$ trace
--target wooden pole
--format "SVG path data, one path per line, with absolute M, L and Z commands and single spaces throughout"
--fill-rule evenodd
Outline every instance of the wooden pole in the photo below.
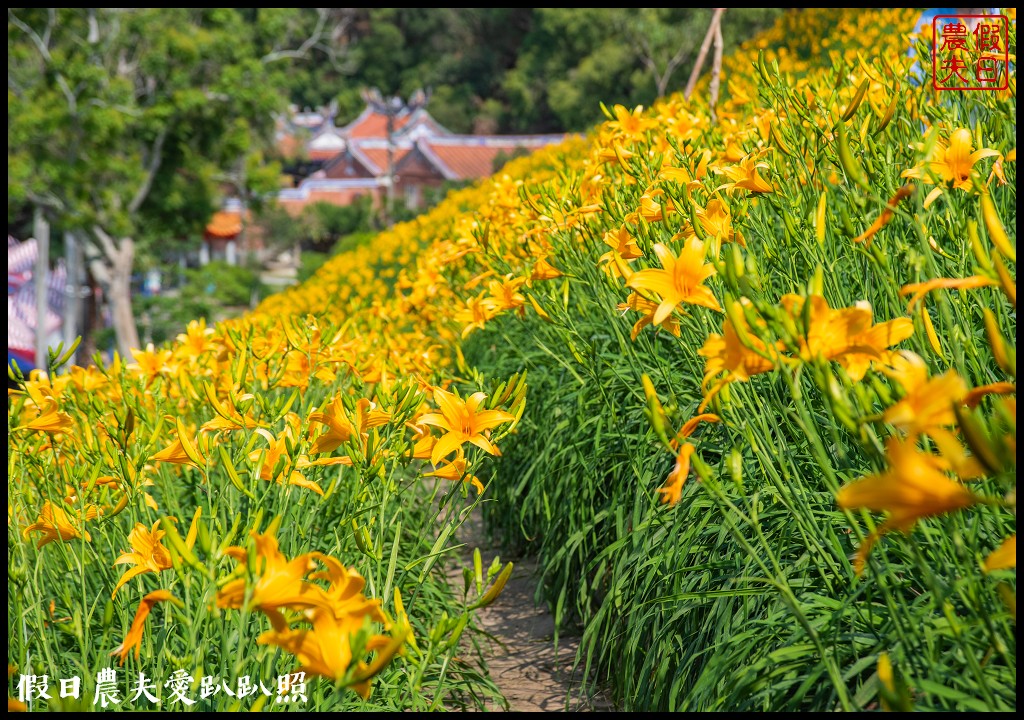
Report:
M 723 39 L 721 31 L 721 23 L 719 22 L 715 25 L 714 44 L 714 53 L 710 83 L 710 112 L 712 124 L 716 122 L 716 114 L 715 110 L 719 94 L 722 63 L 723 47 Z
M 726 8 L 715 8 L 706 34 L 699 51 L 698 56 L 684 91 L 684 96 L 688 101 L 692 93 L 699 78 L 704 61 L 715 37 L 716 29 L 719 28 L 721 17 Z
M 391 103 L 386 106 L 387 160 L 387 166 L 386 211 L 385 223 L 386 227 L 391 227 L 394 208 L 394 154 L 395 110 Z
M 48 306 L 49 225 L 46 219 L 42 208 L 37 206 L 34 212 L 33 234 L 37 244 L 37 256 L 34 274 L 36 307 L 35 368 L 45 371 L 48 369 L 48 350 L 46 332 L 46 322 Z

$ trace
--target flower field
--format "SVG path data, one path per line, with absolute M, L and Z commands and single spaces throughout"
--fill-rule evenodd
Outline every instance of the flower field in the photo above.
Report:
M 774 28 L 725 57 L 721 100 L 712 112 L 704 83 L 690 102 L 673 95 L 646 109 L 608 108 L 608 120 L 585 137 L 510 163 L 498 176 L 453 195 L 428 214 L 334 258 L 309 282 L 268 299 L 247 317 L 210 327 L 198 319 L 170 347 L 145 349 L 109 365 L 31 376 L 9 399 L 9 706 L 17 709 L 144 708 L 208 710 L 462 709 L 499 694 L 479 665 L 474 610 L 495 600 L 511 570 L 497 558 L 477 558 L 457 588 L 446 580 L 463 521 L 480 505 L 490 531 L 509 548 L 539 556 L 542 593 L 561 630 L 582 633 L 577 677 L 604 688 L 623 710 L 1015 709 L 1015 576 L 1016 84 L 1005 91 L 939 92 L 917 77 L 907 54 L 916 10 L 819 11 L 786 14 Z

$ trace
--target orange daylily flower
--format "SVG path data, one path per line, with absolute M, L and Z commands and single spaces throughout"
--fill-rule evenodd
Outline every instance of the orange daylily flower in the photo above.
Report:
M 909 531 L 918 520 L 946 513 L 973 505 L 976 501 L 975 496 L 960 483 L 948 477 L 945 472 L 949 465 L 938 456 L 918 450 L 915 439 L 890 438 L 887 444 L 888 470 L 856 480 L 842 487 L 837 494 L 837 501 L 840 507 L 846 509 L 864 508 L 879 512 L 888 512 L 889 516 L 872 537 L 866 540 L 859 551 L 856 566 L 859 572 L 875 540 L 890 530 Z
M 144 350 L 135 349 L 131 351 L 135 362 L 128 365 L 128 368 L 137 370 L 147 378 L 147 384 L 151 384 L 156 377 L 167 370 L 167 365 L 173 355 L 172 351 L 163 349 L 155 349 L 151 342 Z
M 661 495 L 661 502 L 670 505 L 675 505 L 680 499 L 683 486 L 688 476 L 691 462 L 691 457 L 696 448 L 690 443 L 684 443 L 680 449 L 673 469 L 668 476 L 664 485 L 657 490 Z
M 890 198 L 880 215 L 864 233 L 852 239 L 852 242 L 857 243 L 863 242 L 868 245 L 875 234 L 883 228 L 890 221 L 893 216 L 893 210 L 900 202 L 913 194 L 915 188 L 913 184 L 908 184 L 901 187 L 892 198 Z
M 499 311 L 498 303 L 484 291 L 475 297 L 466 301 L 464 306 L 455 313 L 454 319 L 464 326 L 460 337 L 465 338 L 475 329 L 483 329 L 488 321 L 496 316 Z
M 634 323 L 631 332 L 631 339 L 635 340 L 643 328 L 650 324 L 658 325 L 674 336 L 679 338 L 680 332 L 678 320 L 671 315 L 664 318 L 661 323 L 654 323 L 654 317 L 659 307 L 659 303 L 652 302 L 632 291 L 625 302 L 617 305 L 618 310 L 624 312 L 628 310 L 633 310 L 643 313 L 642 317 Z
M 908 435 L 915 436 L 923 433 L 933 435 L 938 431 L 956 424 L 955 406 L 965 402 L 968 392 L 966 384 L 954 370 L 936 377 L 929 377 L 927 365 L 923 359 L 913 352 L 903 351 L 894 355 L 883 369 L 884 373 L 900 385 L 905 393 L 903 398 L 886 409 L 882 419 L 892 424 Z
M 628 166 L 625 161 L 634 156 L 634 153 L 624 148 L 621 144 L 615 142 L 611 142 L 607 145 L 602 146 L 597 156 L 600 161 L 605 162 L 618 161 L 623 170 L 629 171 Z
M 641 195 L 641 203 L 638 212 L 639 216 L 651 223 L 663 220 L 665 211 L 671 209 L 671 204 L 661 204 L 653 198 L 663 195 L 663 191 L 659 190 L 655 190 Z
M 433 394 L 436 405 L 442 412 L 425 414 L 418 420 L 422 424 L 434 426 L 447 431 L 437 442 L 431 454 L 431 463 L 436 465 L 443 458 L 467 442 L 471 443 L 492 455 L 500 455 L 499 451 L 483 434 L 501 424 L 515 421 L 515 416 L 500 410 L 481 410 L 480 405 L 487 396 L 481 392 L 475 393 L 464 401 L 454 394 L 436 387 Z
M 57 401 L 51 397 L 45 397 L 39 407 L 40 414 L 33 420 L 18 428 L 42 431 L 51 434 L 68 432 L 73 426 L 73 419 L 69 414 L 60 410 Z
M 37 544 L 37 548 L 41 548 L 47 544 L 56 540 L 67 541 L 77 538 L 83 539 L 87 542 L 91 542 L 91 535 L 82 529 L 81 524 L 73 520 L 63 508 L 47 500 L 44 504 L 36 521 L 24 529 L 23 536 L 27 538 L 30 533 L 41 531 L 42 535 Z M 93 504 L 85 509 L 84 520 L 90 520 L 98 517 L 98 510 Z
M 926 161 L 920 165 L 904 171 L 900 177 L 915 178 L 927 183 L 934 183 L 936 178 L 943 183 L 970 192 L 973 187 L 971 172 L 977 162 L 986 157 L 999 156 L 1000 152 L 986 147 L 973 152 L 973 138 L 969 129 L 960 128 L 952 132 L 948 140 L 939 139 Z M 924 206 L 928 207 L 943 190 L 937 187 L 926 198 Z
M 378 409 L 368 398 L 361 398 L 356 402 L 354 411 L 350 417 L 344 405 L 341 395 L 335 395 L 324 407 L 322 411 L 309 413 L 309 422 L 327 425 L 326 431 L 317 438 L 310 450 L 311 454 L 330 452 L 355 438 L 363 445 L 370 429 L 386 424 L 390 419 L 390 414 Z
M 754 193 L 768 193 L 773 192 L 773 186 L 758 174 L 759 170 L 768 169 L 769 165 L 764 162 L 757 162 L 757 154 L 748 154 L 737 164 L 714 168 L 716 172 L 724 175 L 731 181 L 716 188 L 716 192 L 722 190 L 745 189 Z
M 513 277 L 510 273 L 501 280 L 493 280 L 488 283 L 489 298 L 499 310 L 513 310 L 524 305 L 526 301 L 525 296 L 518 291 L 521 285 L 525 283 L 525 279 Z
M 481 481 L 474 475 L 467 471 L 467 462 L 460 448 L 455 458 L 449 461 L 445 460 L 443 466 L 423 475 L 425 477 L 435 477 L 456 482 L 460 481 L 470 483 L 476 488 L 479 493 L 483 493 L 485 489 Z
M 132 623 L 122 643 L 112 651 L 111 655 L 120 655 L 120 665 L 123 665 L 128 654 L 134 648 L 136 661 L 139 657 L 142 638 L 146 620 L 152 609 L 158 602 L 170 601 L 176 604 L 181 604 L 169 591 L 161 589 L 147 594 L 142 598 Z
M 370 679 L 383 670 L 406 641 L 407 631 L 404 627 L 391 636 L 374 635 L 369 638 L 363 651 L 376 653 L 375 658 L 369 663 L 354 657 L 351 643 L 353 635 L 363 626 L 365 615 L 352 614 L 342 619 L 330 612 L 318 611 L 313 614 L 312 629 L 299 629 L 277 628 L 259 635 L 258 644 L 277 646 L 295 655 L 300 663 L 299 670 L 310 676 L 321 676 L 340 683 L 348 677 L 348 686 L 365 699 L 370 695 Z
M 255 397 L 250 393 L 245 393 L 235 399 L 233 392 L 226 391 L 227 400 L 223 401 L 218 397 L 216 388 L 211 384 L 205 384 L 205 390 L 207 399 L 216 416 L 202 425 L 200 430 L 210 432 L 223 431 L 231 431 L 261 427 L 268 427 L 265 423 L 260 422 L 251 416 L 251 409 L 244 415 L 237 409 L 236 403 L 242 404 L 253 401 Z M 288 366 L 291 370 L 294 361 L 290 352 L 288 356 Z M 305 382 L 308 384 L 309 373 L 307 373 Z M 304 358 L 304 354 L 296 353 Z M 285 382 L 282 378 L 282 387 Z
M 329 582 L 325 595 L 330 603 L 331 610 L 337 619 L 342 620 L 349 618 L 366 616 L 376 622 L 386 621 L 378 599 L 367 598 L 363 593 L 366 582 L 355 568 L 350 568 L 331 556 L 317 553 L 317 559 L 326 566 L 326 570 L 314 573 L 309 576 L 311 580 L 325 580 Z M 321 608 L 315 608 L 312 613 L 320 612 Z M 356 626 L 353 631 L 360 629 Z
M 610 231 L 605 233 L 603 237 L 603 243 L 612 249 L 600 257 L 598 262 L 602 264 L 614 262 L 613 252 L 621 258 L 627 260 L 642 257 L 643 253 L 639 248 L 635 240 L 625 226 L 621 226 L 617 231 Z
M 176 354 L 191 361 L 197 360 L 213 346 L 214 329 L 207 327 L 205 318 L 188 322 L 185 333 L 176 335 L 178 344 L 175 350 Z
M 270 533 L 261 534 L 253 532 L 252 536 L 256 547 L 255 567 L 249 567 L 255 579 L 248 606 L 266 614 L 275 628 L 281 630 L 286 629 L 288 624 L 281 612 L 281 608 L 302 609 L 331 609 L 331 604 L 324 590 L 315 584 L 306 581 L 306 576 L 317 567 L 315 560 L 321 556 L 317 552 L 305 553 L 289 561 L 280 550 L 276 537 Z M 229 582 L 217 593 L 216 602 L 218 607 L 229 609 L 241 609 L 245 600 L 247 585 L 246 578 L 242 577 Z M 244 548 L 233 546 L 225 552 L 241 562 L 246 562 L 249 556 Z
M 108 378 L 99 370 L 94 366 L 84 368 L 77 366 L 73 366 L 69 373 L 72 386 L 81 393 L 91 393 L 103 387 L 108 384 Z
M 988 555 L 984 562 L 984 569 L 988 572 L 996 570 L 1014 568 L 1016 567 L 1016 537 L 1015 534 L 1006 539 L 997 549 Z
M 377 652 L 370 664 L 355 656 L 351 642 L 367 622 L 385 623 L 387 619 L 380 607 L 379 600 L 367 598 L 363 592 L 365 582 L 360 574 L 332 557 L 317 553 L 303 555 L 288 563 L 277 549 L 276 539 L 269 535 L 255 535 L 260 556 L 266 560 L 265 568 L 254 593 L 252 603 L 271 618 L 273 630 L 263 633 L 256 642 L 279 647 L 295 655 L 301 664 L 300 670 L 310 675 L 319 675 L 338 682 L 347 679 L 348 685 L 365 698 L 369 695 L 369 680 L 386 665 L 405 643 L 407 629 L 404 625 L 390 636 L 371 635 L 361 652 Z M 244 580 L 230 582 L 218 596 L 218 605 L 238 608 L 244 594 Z M 279 609 L 284 606 L 304 610 L 313 628 L 291 629 Z M 312 566 L 314 558 L 324 563 L 326 570 L 309 574 L 309 580 L 327 580 L 330 584 L 326 590 L 302 579 Z M 242 588 L 229 586 L 243 582 Z
M 144 524 L 137 523 L 127 538 L 134 551 L 124 553 L 114 561 L 114 565 L 129 564 L 136 566 L 127 570 L 118 581 L 112 594 L 113 598 L 122 586 L 134 577 L 147 572 L 158 573 L 172 567 L 171 558 L 167 548 L 162 545 L 160 541 L 166 535 L 165 531 L 159 529 L 160 521 L 153 523 L 152 529 L 148 529 Z
M 430 459 L 433 448 L 437 441 L 437 438 L 431 434 L 428 427 L 409 422 L 407 426 L 414 431 L 414 443 L 412 459 Z
M 530 278 L 532 280 L 548 280 L 563 276 L 562 271 L 550 264 L 547 260 L 547 255 L 539 257 L 533 268 Z
M 866 373 L 872 361 L 883 360 L 889 356 L 888 348 L 910 337 L 913 333 L 913 322 L 908 318 L 900 318 L 874 325 L 870 303 L 861 301 L 851 308 L 831 309 L 824 297 L 813 295 L 806 299 L 793 293 L 781 297 L 781 304 L 800 326 L 804 317 L 804 302 L 811 302 L 807 319 L 807 328 L 801 327 L 803 334 L 795 339 L 798 344 L 800 357 L 807 362 L 819 357 L 837 361 L 855 381 L 861 380 Z
M 166 462 L 170 463 L 188 465 L 192 466 L 200 470 L 204 469 L 201 465 L 196 462 L 186 451 L 179 435 L 169 446 L 150 457 L 150 461 Z M 206 460 L 196 443 L 193 441 L 191 446 L 197 457 L 202 460 Z
M 721 422 L 721 418 L 713 413 L 702 413 L 686 421 L 679 431 L 676 436 L 676 441 L 690 437 L 701 422 L 715 423 Z
M 726 382 L 736 380 L 742 382 L 757 374 L 772 371 L 781 359 L 778 347 L 771 348 L 753 332 L 743 312 L 737 303 L 733 316 L 743 324 L 742 331 L 756 352 L 742 343 L 731 318 L 727 317 L 723 324 L 723 335 L 711 333 L 697 354 L 706 358 L 703 384 L 706 388 L 712 379 L 724 373 Z M 749 304 L 748 300 L 743 300 L 743 304 Z
M 963 401 L 965 405 L 971 408 L 977 407 L 986 396 L 991 395 L 1008 395 L 1016 393 L 1016 384 L 1007 382 L 997 382 L 971 389 L 964 397 Z
M 721 307 L 709 288 L 701 283 L 717 273 L 711 263 L 704 263 L 704 245 L 699 239 L 691 238 L 677 257 L 668 247 L 660 243 L 655 244 L 653 249 L 662 264 L 662 269 L 645 269 L 634 273 L 626 283 L 630 288 L 655 292 L 661 297 L 661 302 L 652 319 L 653 324 L 659 324 L 667 318 L 680 303 L 694 304 L 721 311 Z
M 615 119 L 606 123 L 606 128 L 630 137 L 636 137 L 641 135 L 649 129 L 657 124 L 656 120 L 644 117 L 644 109 L 642 105 L 635 107 L 632 111 L 622 105 L 616 104 L 612 109 Z
M 705 232 L 713 237 L 719 238 L 726 242 L 736 242 L 745 248 L 746 244 L 741 233 L 733 229 L 731 215 L 728 205 L 717 197 L 709 200 L 704 209 L 697 209 L 696 216 Z
M 900 296 L 912 295 L 908 305 L 908 313 L 912 311 L 916 304 L 928 293 L 937 289 L 955 289 L 964 290 L 981 288 L 998 284 L 995 280 L 982 276 L 973 276 L 965 278 L 939 278 L 919 283 L 909 284 L 900 289 Z
M 283 432 L 276 438 L 261 429 L 261 434 L 266 433 L 269 445 L 266 449 L 249 452 L 249 460 L 253 463 L 259 463 L 262 455 L 259 478 L 282 485 L 294 485 L 306 488 L 320 495 L 324 494 L 323 489 L 315 482 L 307 479 L 296 469 L 314 464 L 308 462 L 302 463 L 303 457 L 296 458 L 294 465 L 289 469 L 289 461 L 290 457 L 287 446 L 288 436 L 287 431 Z M 278 464 L 284 458 L 280 471 L 275 474 Z

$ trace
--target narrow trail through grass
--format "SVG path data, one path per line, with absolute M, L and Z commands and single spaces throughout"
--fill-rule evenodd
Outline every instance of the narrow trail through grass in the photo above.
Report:
M 579 696 L 580 677 L 572 670 L 580 639 L 560 634 L 557 649 L 554 642 L 554 618 L 545 606 L 535 603 L 537 561 L 532 558 L 506 557 L 502 555 L 503 560 L 512 559 L 516 566 L 499 598 L 491 605 L 477 612 L 477 622 L 491 638 L 484 641 L 487 670 L 505 697 L 512 712 L 557 711 L 599 711 L 612 709 L 611 703 L 601 696 Z M 477 508 L 460 530 L 459 541 L 465 544 L 461 550 L 460 563 L 450 571 L 449 578 L 457 592 L 462 590 L 461 566 L 472 566 L 472 550 L 478 546 L 486 562 L 502 551 L 488 540 Z M 486 708 L 491 711 L 505 710 L 495 702 Z

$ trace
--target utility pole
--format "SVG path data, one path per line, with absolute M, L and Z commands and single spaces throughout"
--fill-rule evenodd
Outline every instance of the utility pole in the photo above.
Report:
M 71 347 L 77 337 L 82 315 L 81 308 L 83 278 L 82 277 L 82 250 L 75 234 L 69 231 L 65 233 L 65 260 L 67 273 L 65 291 L 63 321 L 63 340 L 65 349 Z M 69 364 L 75 364 L 77 352 L 68 360 Z
M 46 323 L 48 307 L 49 225 L 42 208 L 38 206 L 34 210 L 33 233 L 37 246 L 37 255 L 34 273 L 36 312 L 35 361 L 36 368 L 44 371 L 48 371 L 48 350 L 46 332 Z

